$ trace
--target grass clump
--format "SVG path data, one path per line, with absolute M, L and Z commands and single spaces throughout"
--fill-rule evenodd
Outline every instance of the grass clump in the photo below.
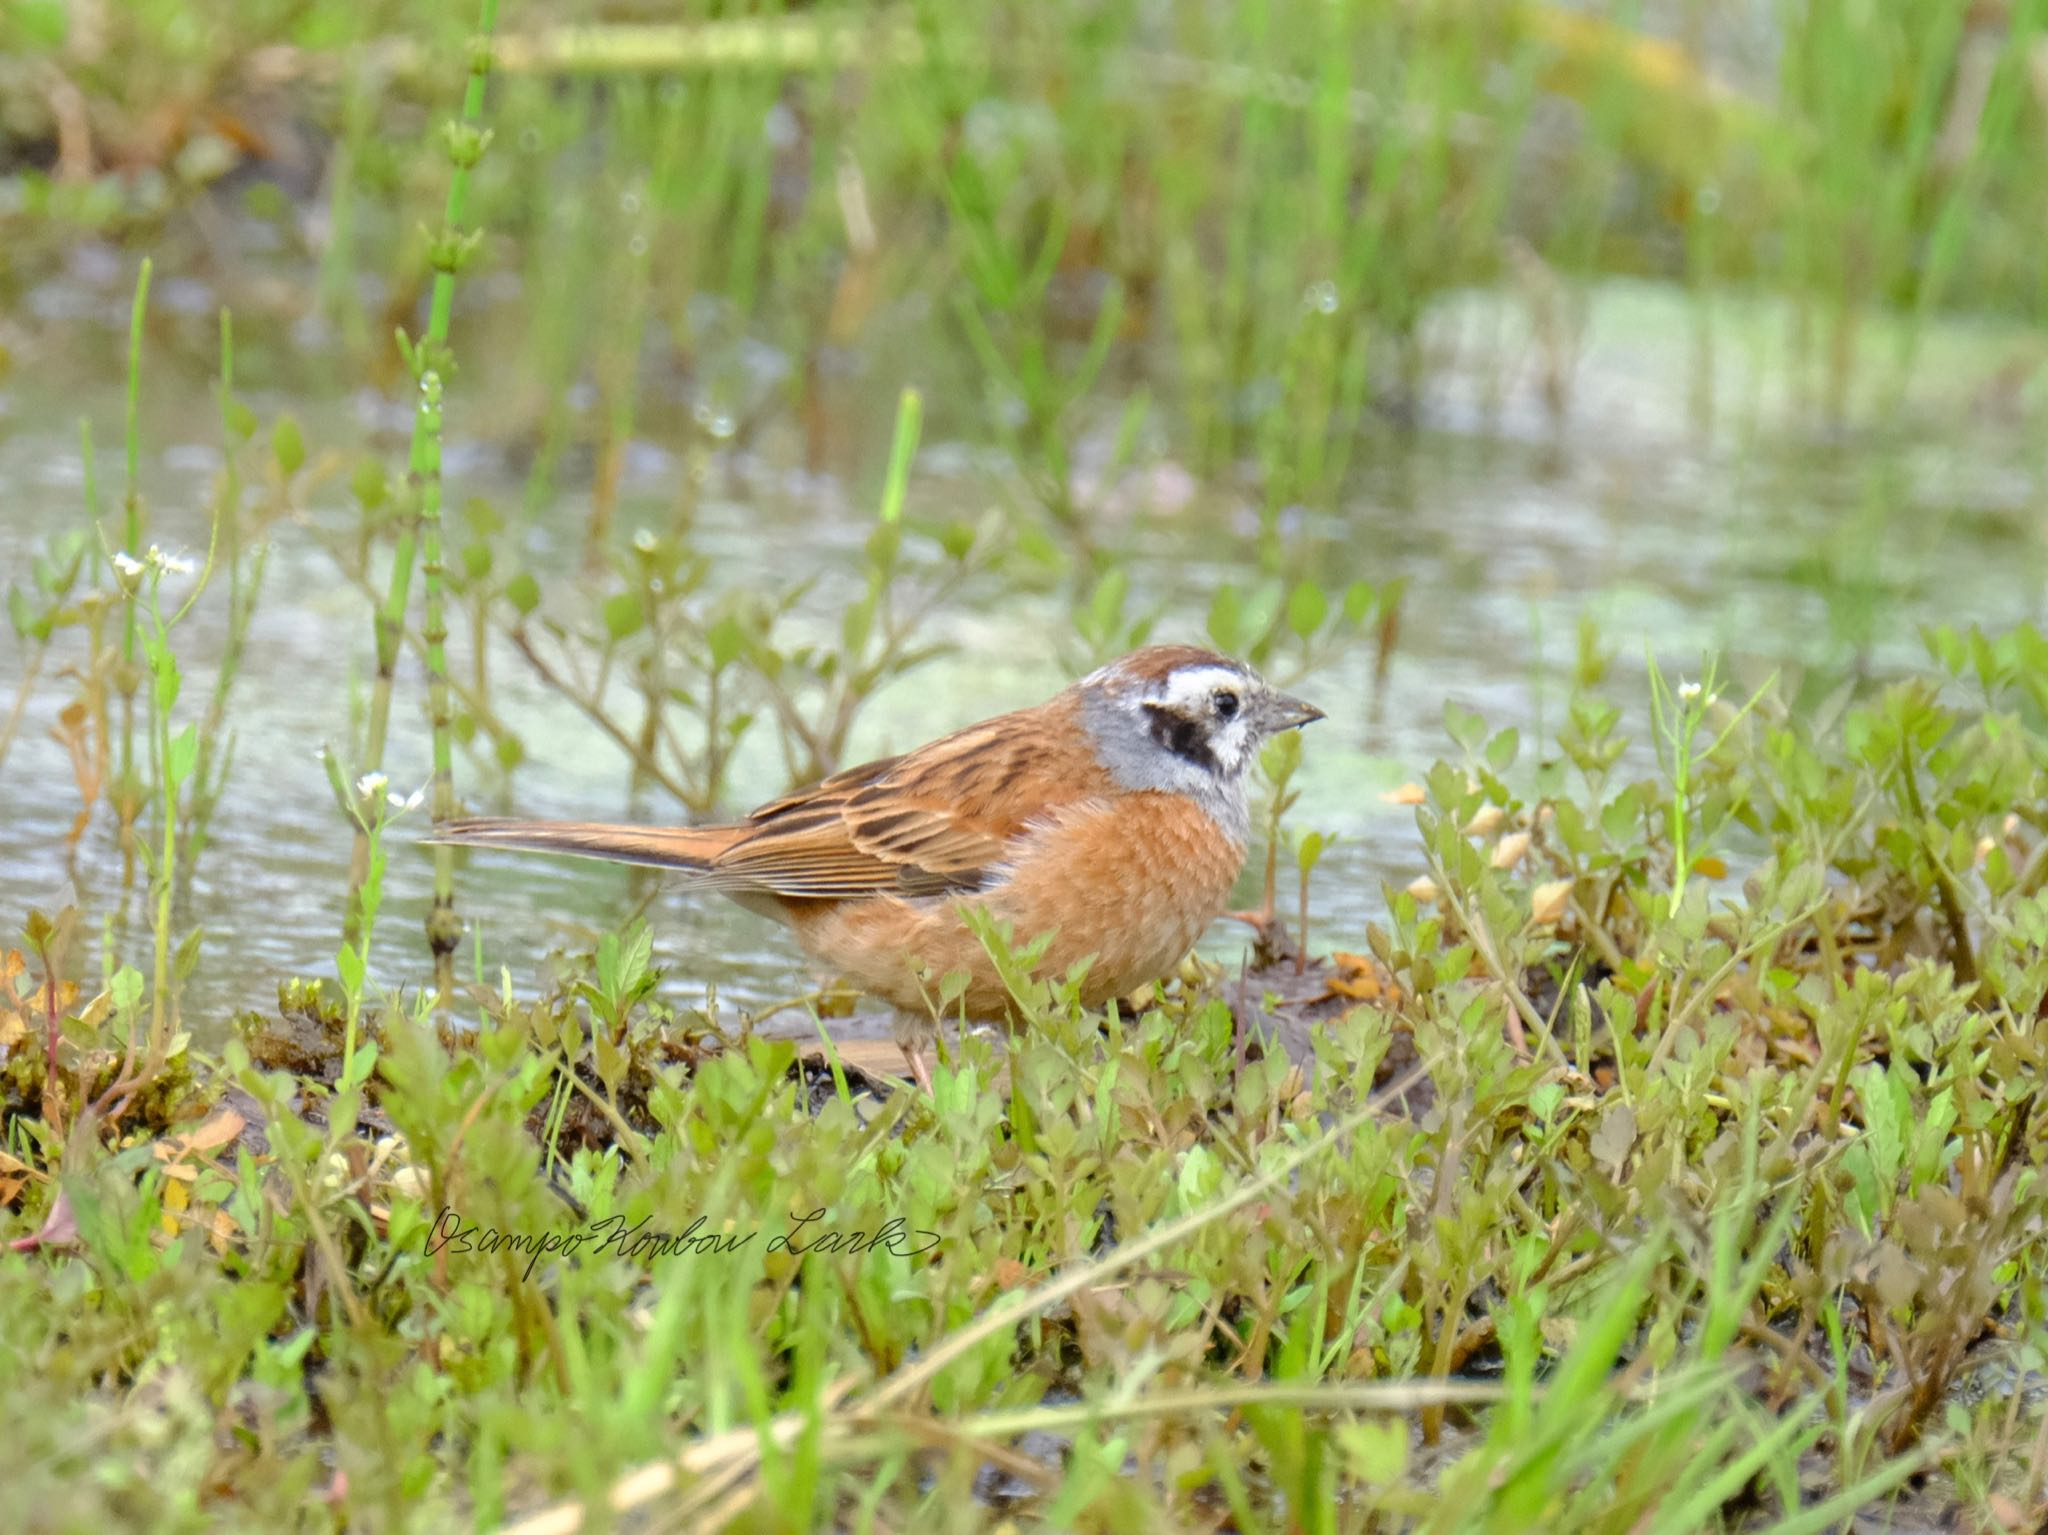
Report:
M 471 207 L 536 300 L 506 322 L 531 385 L 520 405 L 543 496 L 578 437 L 596 446 L 593 526 L 608 524 L 650 363 L 688 373 L 705 446 L 750 441 L 778 417 L 798 426 L 814 468 L 831 459 L 833 380 L 848 349 L 870 362 L 883 399 L 911 383 L 952 404 L 942 429 L 986 438 L 1007 453 L 1019 502 L 1069 537 L 1087 537 L 1124 453 L 1145 444 L 1208 477 L 1242 477 L 1269 512 L 1336 501 L 1378 431 L 1409 419 L 1467 349 L 1431 340 L 1427 322 L 1447 295 L 1499 286 L 1527 310 L 1549 408 L 1568 411 L 1590 284 L 1619 275 L 1679 280 L 1697 298 L 1696 372 L 1710 399 L 1723 300 L 1758 291 L 1786 295 L 1794 399 L 1833 421 L 1897 409 L 1929 319 L 1950 307 L 2038 320 L 2044 295 L 2030 237 L 2044 195 L 2042 17 L 2030 7 L 1779 5 L 1767 17 L 1702 5 L 1665 19 L 1629 4 L 1459 3 L 1428 9 L 1345 0 L 1297 26 L 1266 4 L 1202 10 L 1055 4 L 1024 19 L 992 3 L 737 17 L 697 6 L 655 25 L 560 0 L 524 6 L 497 42 L 499 156 L 477 168 Z M 55 4 L 20 4 L 0 24 L 0 170 L 5 259 L 29 281 L 76 230 L 158 229 L 209 198 L 237 205 L 320 265 L 319 299 L 352 362 L 389 379 L 387 336 L 447 270 L 412 238 L 441 195 L 412 154 L 423 102 L 438 101 L 470 13 L 421 18 L 386 5 L 167 2 L 86 25 Z M 326 244 L 311 251 L 288 215 L 315 200 Z M 785 354 L 780 383 L 749 376 L 748 348 Z M 363 269 L 402 274 L 378 303 L 348 279 Z M 1895 347 L 1869 340 L 1880 310 L 1903 317 Z
M 1144 1006 L 1101 1017 L 1017 970 L 1032 1026 L 1016 1040 L 957 1039 L 924 1102 L 717 1018 L 669 1008 L 642 930 L 607 940 L 528 1003 L 497 987 L 467 992 L 455 1032 L 393 994 L 364 998 L 374 1070 L 326 1071 L 356 997 L 297 990 L 282 1002 L 328 1035 L 301 1058 L 230 1043 L 176 1117 L 111 1113 L 61 1146 L 37 1135 L 33 1096 L 10 1117 L 22 1251 L 0 1263 L 24 1422 L 12 1485 L 63 1523 L 113 1516 L 172 1465 L 203 1491 L 161 1522 L 256 1527 L 317 1495 L 352 1523 L 578 1529 L 598 1504 L 704 1527 L 1225 1525 L 1333 1529 L 1823 1529 L 1887 1506 L 1901 1529 L 2038 1501 L 2040 1257 L 2042 894 L 2040 636 L 1935 634 L 1931 673 L 1870 693 L 1823 733 L 1764 688 L 1747 708 L 1677 689 L 1694 729 L 1682 790 L 1666 765 L 1632 777 L 1619 707 L 1582 689 L 1556 739 L 1520 767 L 1521 742 L 1455 715 L 1459 754 L 1425 775 L 1418 815 L 1428 900 L 1399 891 L 1358 954 L 1226 981 L 1196 965 Z M 137 977 L 97 1001 L 60 989 L 60 1070 L 100 1017 L 138 1008 Z M 97 1472 L 73 1475 L 87 1433 Z

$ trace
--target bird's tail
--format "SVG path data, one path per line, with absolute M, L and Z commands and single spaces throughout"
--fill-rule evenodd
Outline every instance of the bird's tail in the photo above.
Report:
M 540 821 L 499 818 L 466 818 L 439 823 L 424 843 L 507 848 L 568 855 L 702 873 L 710 871 L 717 856 L 735 842 L 741 827 L 665 828 L 605 823 Z

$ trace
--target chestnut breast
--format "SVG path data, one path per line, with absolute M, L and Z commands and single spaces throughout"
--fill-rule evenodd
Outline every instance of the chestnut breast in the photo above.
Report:
M 1223 908 L 1247 851 L 1196 803 L 1181 795 L 1141 792 L 1090 796 L 1049 807 L 1019 829 L 983 889 L 949 898 L 908 899 L 892 895 L 845 901 L 788 903 L 783 913 L 808 952 L 861 987 L 917 1014 L 925 1011 L 944 974 L 963 970 L 971 977 L 963 1002 L 972 1018 L 1007 1018 L 1011 1001 L 988 956 L 959 915 L 958 904 L 969 901 L 1008 921 L 1018 946 L 1048 931 L 1056 934 L 1039 966 L 1040 975 L 1057 976 L 1092 955 L 1082 996 L 1093 1007 L 1173 970 Z

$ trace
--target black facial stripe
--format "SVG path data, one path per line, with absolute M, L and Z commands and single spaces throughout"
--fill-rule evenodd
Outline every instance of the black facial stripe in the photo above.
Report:
M 1219 773 L 1220 767 L 1211 749 L 1205 728 L 1199 720 L 1180 714 L 1160 704 L 1148 703 L 1144 705 L 1152 738 L 1165 749 L 1212 774 Z

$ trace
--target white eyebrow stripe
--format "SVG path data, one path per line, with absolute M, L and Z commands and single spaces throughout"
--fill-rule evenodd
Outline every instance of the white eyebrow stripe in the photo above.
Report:
M 1218 689 L 1227 689 L 1234 692 L 1241 690 L 1247 682 L 1244 674 L 1233 668 L 1216 665 L 1197 665 L 1172 672 L 1167 678 L 1166 699 L 1177 702 L 1204 696 Z

